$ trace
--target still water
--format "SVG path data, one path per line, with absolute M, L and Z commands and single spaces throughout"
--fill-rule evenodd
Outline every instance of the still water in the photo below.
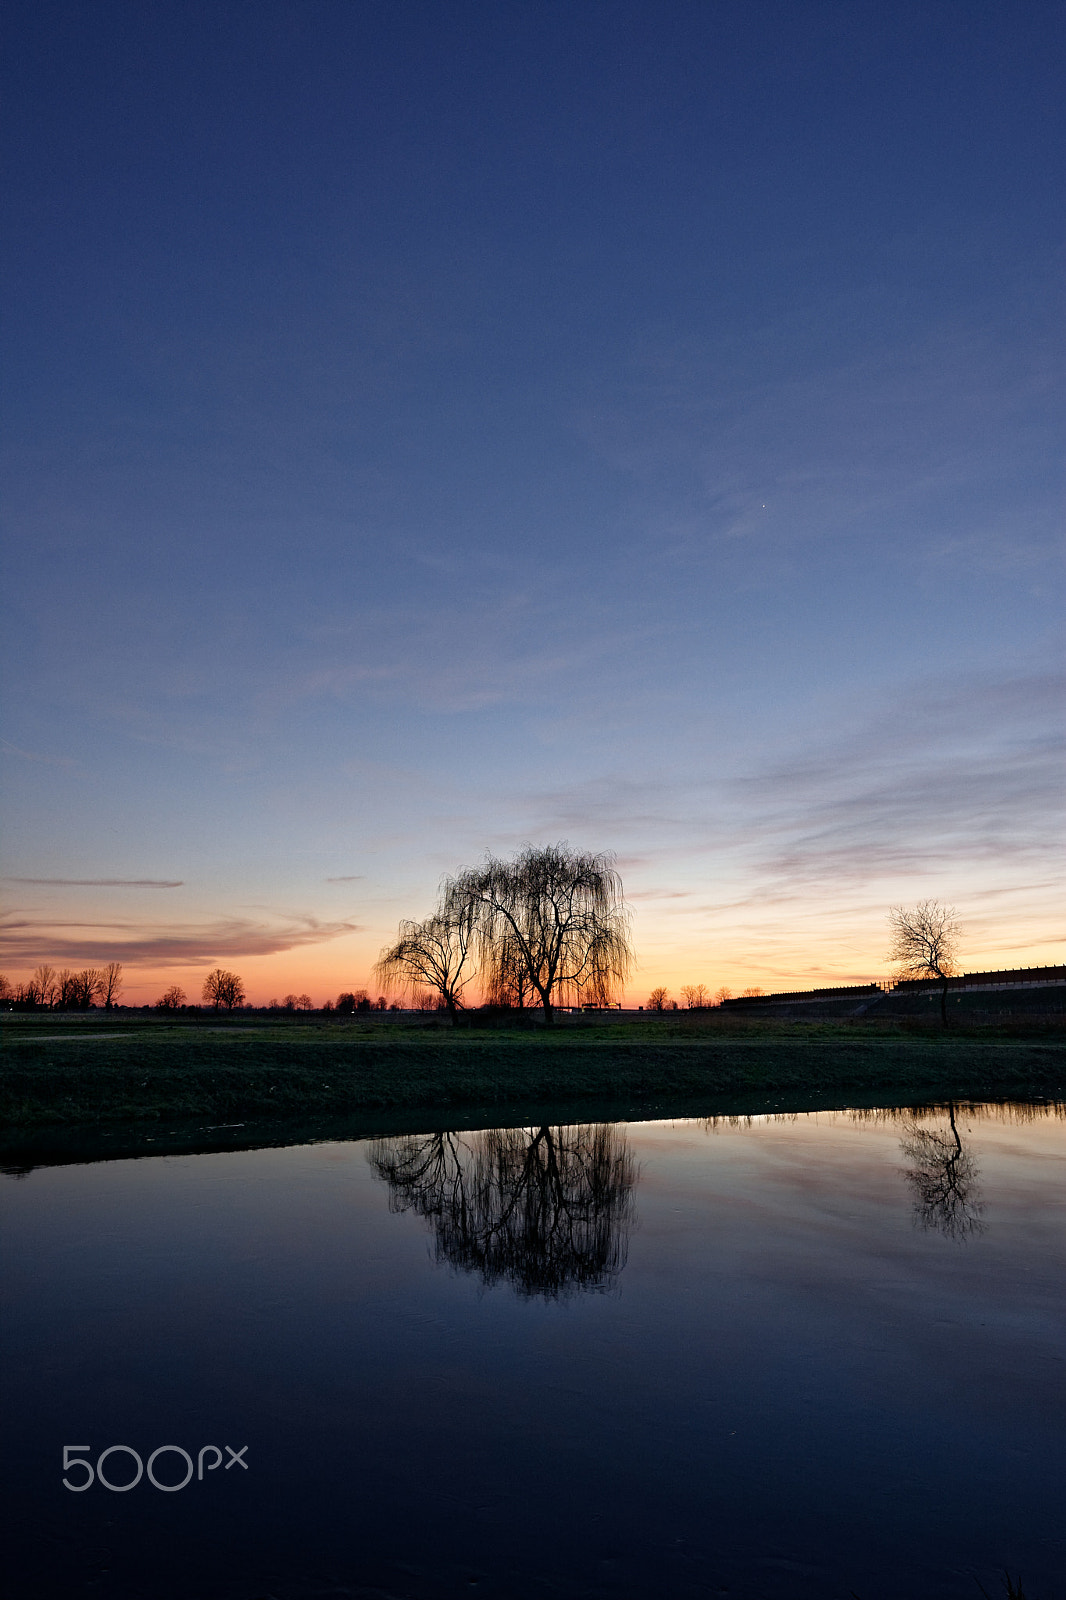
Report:
M 1061 1108 L 1036 1106 L 513 1129 L 43 1168 L 2 1180 L 6 1298 L 3 1363 L 7 1433 L 5 1570 L 14 1594 L 125 1597 L 500 1597 L 762 1596 L 883 1600 L 1001 1593 L 1004 1568 L 1037 1600 L 1066 1596 L 1066 1125 Z M 88 1461 L 95 1480 L 83 1493 L 63 1487 L 63 1446 Z

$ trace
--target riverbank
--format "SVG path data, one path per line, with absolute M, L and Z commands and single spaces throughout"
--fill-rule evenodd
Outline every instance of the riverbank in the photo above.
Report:
M 44 1142 L 64 1144 L 122 1129 L 150 1141 L 163 1123 L 185 1131 L 238 1124 L 309 1126 L 340 1121 L 430 1126 L 455 1122 L 474 1110 L 486 1121 L 526 1120 L 520 1110 L 564 1105 L 575 1118 L 597 1107 L 648 1115 L 689 1115 L 768 1105 L 909 1104 L 932 1100 L 1066 1099 L 1066 1037 L 1060 1028 L 1035 1024 L 1015 1030 L 876 1027 L 859 1023 L 794 1024 L 744 1023 L 712 1014 L 707 1017 L 614 1024 L 601 1019 L 555 1030 L 451 1027 L 376 1021 L 189 1024 L 141 1020 L 29 1018 L 4 1019 L 0 1068 L 0 1123 L 7 1152 Z

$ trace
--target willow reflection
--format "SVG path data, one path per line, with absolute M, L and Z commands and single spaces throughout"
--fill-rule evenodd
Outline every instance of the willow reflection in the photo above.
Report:
M 367 1155 L 373 1169 L 389 1185 L 389 1207 L 393 1212 L 415 1211 L 434 1227 L 437 1260 L 479 1275 L 488 1286 L 507 1281 L 521 1296 L 559 1299 L 576 1290 L 605 1290 L 625 1267 L 637 1169 L 623 1131 L 609 1124 L 487 1130 L 471 1134 L 439 1133 L 374 1141 Z
M 978 1170 L 971 1151 L 964 1145 L 957 1126 L 955 1104 L 949 1103 L 947 1108 L 950 1131 L 921 1125 L 916 1115 L 906 1121 L 900 1150 L 913 1165 L 904 1170 L 904 1176 L 913 1188 L 915 1217 L 921 1227 L 935 1230 L 955 1239 L 982 1231 L 983 1204 L 977 1186 Z

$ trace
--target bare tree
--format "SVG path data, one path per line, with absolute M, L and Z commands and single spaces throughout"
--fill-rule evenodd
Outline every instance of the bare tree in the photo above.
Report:
M 893 907 L 889 915 L 892 943 L 888 959 L 894 963 L 901 978 L 927 978 L 939 980 L 942 1024 L 948 1026 L 947 997 L 949 979 L 956 973 L 960 927 L 954 907 L 948 907 L 935 900 L 925 900 L 913 908 Z
M 487 1285 L 506 1281 L 523 1297 L 563 1298 L 576 1289 L 604 1289 L 624 1267 L 637 1171 L 623 1131 L 609 1124 L 498 1129 L 472 1134 L 441 1133 L 376 1140 L 367 1153 L 373 1170 L 389 1184 L 391 1211 L 414 1210 L 434 1227 L 437 1260 L 478 1274 Z
M 55 1005 L 58 998 L 58 978 L 54 968 L 43 963 L 36 968 L 26 988 L 26 998 L 32 1004 L 50 1008 Z
M 53 1005 L 58 1005 L 62 1011 L 87 1011 L 101 992 L 101 974 L 96 966 L 84 966 L 77 974 L 65 965 L 54 981 L 53 991 Z
M 707 987 L 703 984 L 683 986 L 681 992 L 688 1009 L 706 1009 L 710 1002 L 710 996 Z
M 455 911 L 441 910 L 421 922 L 406 920 L 400 924 L 397 941 L 381 953 L 373 971 L 384 987 L 410 993 L 413 1003 L 426 988 L 440 997 L 454 1023 L 463 1004 L 462 994 L 472 975 L 472 917 L 470 911 L 459 908 Z M 383 998 L 380 1009 L 386 1006 Z
M 758 986 L 748 986 L 742 992 L 742 998 L 754 998 L 763 996 L 764 990 Z
M 156 1002 L 156 1009 L 170 1011 L 177 1011 L 186 1001 L 186 993 L 180 986 L 171 985 Z
M 0 1001 L 5 1001 L 12 1000 L 15 995 L 15 990 L 5 975 L 0 974 Z
M 123 985 L 122 967 L 120 962 L 112 961 L 104 966 L 101 970 L 101 997 L 107 1010 L 113 1009 Z
M 721 986 L 714 993 L 714 1001 L 718 1006 L 725 1000 L 732 998 L 732 990 L 726 986 Z
M 668 1008 L 670 999 L 669 993 L 665 987 L 656 987 L 652 992 L 647 1002 L 647 1009 L 662 1013 Z
M 103 975 L 100 970 L 95 968 L 85 968 L 73 974 L 70 990 L 72 1004 L 78 1009 L 89 1009 L 97 999 L 102 996 L 104 985 Z
M 202 998 L 205 1004 L 210 1004 L 217 1011 L 224 1007 L 231 1010 L 245 1001 L 245 993 L 243 983 L 239 975 L 217 967 L 205 977 L 202 988 Z
M 983 1231 L 982 1215 L 983 1206 L 977 1186 L 978 1171 L 971 1152 L 964 1146 L 957 1127 L 955 1104 L 947 1106 L 950 1132 L 921 1126 L 916 1115 L 905 1121 L 901 1150 L 913 1164 L 903 1172 L 914 1192 L 915 1221 L 924 1228 L 937 1230 L 954 1239 Z
M 552 1024 L 555 1004 L 580 997 L 597 1004 L 607 1004 L 628 974 L 632 962 L 628 916 L 612 855 L 579 852 L 562 842 L 555 846 L 527 847 L 508 863 L 490 856 L 481 866 L 466 868 L 443 886 L 444 905 L 451 916 L 471 919 L 489 990 L 497 984 L 502 961 L 513 952 L 542 1006 L 545 1024 Z

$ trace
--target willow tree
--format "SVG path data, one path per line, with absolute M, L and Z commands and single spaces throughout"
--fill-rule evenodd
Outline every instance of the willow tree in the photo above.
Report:
M 428 988 L 438 994 L 454 1023 L 462 1003 L 463 991 L 472 974 L 472 919 L 468 912 L 444 908 L 421 922 L 406 920 L 400 924 L 396 943 L 382 951 L 374 970 L 383 987 L 391 991 L 408 992 L 413 998 Z
M 623 1131 L 610 1124 L 495 1129 L 473 1134 L 445 1133 L 384 1139 L 371 1144 L 367 1155 L 374 1172 L 388 1183 L 390 1211 L 413 1211 L 433 1226 L 438 1261 L 478 1274 L 486 1285 L 508 1282 L 521 1296 L 559 1300 L 578 1290 L 602 1290 L 613 1282 L 625 1265 L 638 1171 Z
M 529 978 L 525 959 L 514 938 L 510 937 L 504 940 L 486 976 L 483 999 L 491 1005 L 523 1011 L 531 994 Z
M 960 929 L 954 908 L 945 906 L 935 900 L 925 900 L 912 909 L 898 906 L 892 908 L 889 918 L 893 939 L 889 957 L 896 965 L 899 976 L 903 978 L 939 980 L 942 1024 L 948 1026 L 947 1001 L 948 981 L 958 971 L 957 958 Z
M 507 983 L 506 963 L 515 963 L 542 1007 L 545 1024 L 552 1024 L 555 1005 L 578 999 L 608 1004 L 627 977 L 632 961 L 628 916 L 613 855 L 579 852 L 562 843 L 551 846 L 528 846 L 509 862 L 489 857 L 481 865 L 464 869 L 443 885 L 443 903 L 453 917 L 468 917 L 474 931 L 484 980 L 490 993 Z

